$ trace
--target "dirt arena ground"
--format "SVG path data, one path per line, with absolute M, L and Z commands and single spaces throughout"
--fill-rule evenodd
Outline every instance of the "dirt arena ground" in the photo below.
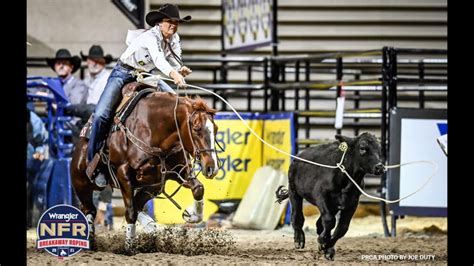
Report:
M 354 218 L 347 235 L 336 244 L 336 256 L 333 262 L 327 261 L 318 250 L 314 224 L 317 216 L 307 217 L 305 223 L 306 245 L 304 250 L 298 251 L 294 250 L 292 227 L 286 226 L 277 230 L 244 230 L 240 229 L 210 230 L 214 233 L 201 233 L 197 242 L 189 241 L 193 238 L 188 231 L 187 240 L 181 240 L 169 233 L 164 233 L 155 239 L 156 245 L 145 245 L 140 248 L 141 252 L 133 255 L 124 255 L 121 250 L 124 234 L 121 227 L 125 224 L 122 219 L 115 219 L 115 232 L 98 234 L 97 241 L 99 247 L 97 252 L 83 250 L 77 254 L 61 261 L 44 251 L 38 251 L 35 247 L 36 233 L 34 229 L 27 230 L 27 261 L 28 265 L 61 264 L 107 264 L 112 265 L 129 264 L 166 264 L 170 265 L 195 264 L 266 264 L 359 264 L 378 263 L 409 264 L 415 263 L 430 264 L 447 264 L 447 218 L 427 218 L 407 217 L 398 221 L 398 236 L 394 238 L 387 238 L 383 236 L 383 232 L 379 216 L 372 215 L 362 218 Z M 171 254 L 166 252 L 177 252 L 182 254 Z M 141 238 L 147 243 L 154 242 Z M 187 229 L 195 232 L 199 229 Z M 179 228 L 181 234 L 185 229 Z M 182 255 L 184 254 L 200 254 L 198 255 Z

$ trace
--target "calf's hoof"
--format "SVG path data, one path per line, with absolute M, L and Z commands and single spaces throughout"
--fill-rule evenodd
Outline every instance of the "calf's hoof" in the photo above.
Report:
M 303 249 L 305 245 L 305 236 L 303 232 L 302 231 L 300 232 L 295 232 L 294 238 L 295 248 L 298 249 Z
M 334 259 L 335 254 L 335 250 L 334 247 L 332 247 L 325 249 L 325 253 L 324 255 L 327 260 L 329 260 L 333 261 Z
M 325 251 L 325 249 L 326 249 L 324 244 L 319 244 L 318 249 L 320 251 Z

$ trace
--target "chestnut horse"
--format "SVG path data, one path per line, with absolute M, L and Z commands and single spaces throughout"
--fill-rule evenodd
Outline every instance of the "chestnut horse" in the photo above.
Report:
M 203 175 L 211 180 L 219 171 L 217 154 L 214 147 L 217 128 L 213 120 L 216 110 L 209 108 L 201 98 L 193 99 L 185 97 L 180 97 L 177 105 L 176 101 L 177 95 L 167 92 L 153 92 L 141 99 L 122 125 L 116 118 L 115 122 L 121 129 L 110 134 L 106 142 L 109 151 L 108 155 L 109 163 L 102 162 L 98 165 L 106 176 L 110 184 L 120 188 L 126 209 L 125 218 L 127 222 L 126 233 L 126 240 L 128 244 L 135 236 L 135 224 L 137 220 L 144 225 L 145 231 L 150 232 L 156 230 L 156 222 L 142 210 L 147 201 L 162 193 L 166 180 L 174 180 L 186 187 L 191 189 L 194 197 L 194 205 L 187 208 L 183 214 L 183 218 L 188 222 L 194 223 L 202 221 L 204 187 L 194 175 L 188 154 L 200 165 Z M 71 174 L 73 186 L 81 202 L 81 207 L 88 220 L 92 232 L 94 231 L 93 222 L 97 211 L 92 200 L 92 194 L 94 190 L 101 190 L 86 176 L 86 169 L 87 139 L 81 138 L 80 142 L 75 147 L 71 163 Z M 111 174 L 115 176 L 118 183 L 113 181 Z M 175 109 L 176 103 L 176 117 L 175 121 Z M 180 140 L 180 135 L 182 140 L 182 146 Z

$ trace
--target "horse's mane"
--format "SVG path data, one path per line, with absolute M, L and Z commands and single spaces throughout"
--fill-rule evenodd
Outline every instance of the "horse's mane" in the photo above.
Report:
M 193 99 L 188 99 L 190 100 L 193 111 L 203 111 L 211 115 L 215 115 L 217 111 L 216 109 L 210 108 L 204 100 L 198 96 L 197 97 Z

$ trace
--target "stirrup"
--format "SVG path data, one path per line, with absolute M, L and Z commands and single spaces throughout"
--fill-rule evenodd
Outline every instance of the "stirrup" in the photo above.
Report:
M 94 156 L 92 161 L 90 162 L 89 163 L 86 169 L 86 174 L 91 180 L 92 182 L 92 178 L 99 162 L 100 162 L 101 157 L 99 153 L 96 153 Z
M 100 188 L 106 187 L 108 184 L 108 183 L 104 174 L 99 172 L 95 178 L 94 179 L 94 184 Z M 102 181 L 99 180 L 102 179 Z

